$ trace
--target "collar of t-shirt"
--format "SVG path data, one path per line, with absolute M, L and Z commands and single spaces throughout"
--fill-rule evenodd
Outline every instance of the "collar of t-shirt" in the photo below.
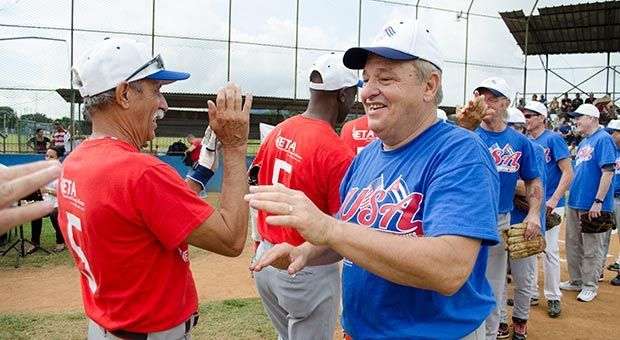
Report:
M 91 145 L 96 145 L 102 143 L 110 143 L 117 144 L 128 150 L 133 151 L 139 152 L 140 150 L 130 143 L 112 136 L 101 136 L 97 137 L 90 137 L 81 143 L 86 146 Z
M 395 156 L 399 154 L 404 150 L 410 145 L 416 141 L 421 139 L 431 131 L 438 127 L 441 124 L 446 124 L 442 120 L 438 120 L 430 126 L 424 130 L 417 136 L 411 140 L 404 144 L 394 149 L 386 149 L 382 141 L 381 146 L 381 150 L 384 155 L 391 156 Z

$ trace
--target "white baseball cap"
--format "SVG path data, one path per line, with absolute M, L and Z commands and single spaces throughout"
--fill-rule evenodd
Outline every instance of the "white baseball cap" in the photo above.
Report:
M 478 85 L 475 90 L 478 91 L 481 89 L 487 89 L 497 97 L 505 97 L 511 101 L 514 96 L 512 90 L 508 84 L 505 79 L 498 77 L 490 77 L 485 79 L 480 83 Z
M 581 104 L 574 112 L 570 112 L 569 115 L 576 117 L 584 115 L 589 116 L 596 118 L 600 118 L 600 113 L 598 109 L 595 105 L 589 104 Z
M 312 65 L 310 69 L 310 74 L 315 71 L 320 74 L 323 82 L 321 83 L 315 83 L 311 81 L 309 87 L 315 90 L 332 91 L 355 86 L 360 86 L 363 84 L 355 72 L 345 67 L 343 63 L 343 53 L 332 53 L 321 55 Z
M 530 101 L 525 105 L 524 110 L 532 111 L 533 112 L 545 116 L 543 117 L 547 117 L 548 113 L 547 107 L 542 103 L 537 101 Z
M 526 120 L 524 114 L 518 109 L 514 107 L 509 107 L 507 110 L 508 115 L 507 119 L 507 123 L 518 124 L 525 124 Z
M 348 49 L 344 56 L 344 63 L 346 67 L 353 69 L 363 69 L 370 52 L 387 59 L 396 60 L 413 60 L 420 59 L 425 60 L 433 64 L 442 71 L 444 68 L 444 60 L 437 43 L 427 26 L 420 21 L 410 18 L 396 19 L 387 23 L 371 45 L 367 47 L 356 47 Z
M 448 118 L 446 112 L 442 109 L 438 108 L 436 112 L 437 114 L 437 118 L 441 119 L 445 121 L 449 119 Z
M 189 73 L 165 70 L 162 56 L 152 57 L 146 45 L 127 38 L 111 38 L 99 43 L 83 55 L 73 67 L 74 82 L 83 97 L 99 94 L 115 87 L 123 81 L 134 81 L 146 78 L 164 81 L 168 83 L 189 78 Z
M 616 119 L 617 120 L 612 120 L 608 123 L 607 128 L 609 130 L 613 130 L 620 131 L 620 120 Z

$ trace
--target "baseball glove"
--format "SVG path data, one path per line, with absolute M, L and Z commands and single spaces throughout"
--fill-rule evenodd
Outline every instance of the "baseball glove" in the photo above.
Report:
M 560 224 L 562 219 L 560 215 L 552 211 L 547 211 L 546 216 L 546 230 L 549 230 Z
M 519 210 L 525 213 L 529 213 L 529 204 L 527 200 L 526 196 L 519 195 L 515 195 L 514 199 L 513 200 L 514 206 Z
M 524 236 L 526 229 L 526 224 L 520 223 L 509 226 L 511 227 L 507 230 L 503 230 L 502 235 L 506 244 L 506 249 L 508 250 L 509 254 L 512 259 L 519 259 L 535 255 L 543 252 L 546 247 L 546 243 L 544 237 L 539 234 L 532 240 L 526 240 Z
M 475 130 L 480 124 L 482 120 L 485 115 L 487 108 L 485 101 L 483 96 L 479 96 L 470 101 L 469 101 L 467 105 L 459 110 L 457 110 L 456 117 L 459 126 L 469 130 Z
M 608 212 L 601 212 L 599 217 L 595 218 L 590 218 L 587 213 L 580 215 L 581 227 L 581 233 L 600 233 L 605 232 L 611 229 L 615 229 L 616 225 L 615 220 L 615 214 Z
M 250 186 L 254 186 L 258 185 L 258 176 L 260 168 L 260 166 L 255 164 L 253 165 L 252 165 L 248 171 L 248 183 Z

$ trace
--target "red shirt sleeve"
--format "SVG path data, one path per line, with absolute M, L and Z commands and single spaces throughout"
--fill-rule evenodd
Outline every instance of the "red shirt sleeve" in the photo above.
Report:
M 199 226 L 213 213 L 214 209 L 209 204 L 198 197 L 181 178 L 174 169 L 164 163 L 148 168 L 142 175 L 138 182 L 140 187 L 134 189 L 141 195 L 135 195 L 134 204 L 145 224 L 162 244 L 169 249 L 174 249 L 187 239 L 190 233 Z

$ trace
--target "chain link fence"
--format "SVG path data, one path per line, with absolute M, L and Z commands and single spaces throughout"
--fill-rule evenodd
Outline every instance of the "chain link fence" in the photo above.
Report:
M 443 71 L 444 105 L 453 106 L 463 104 L 479 81 L 489 76 L 502 76 L 516 89 L 522 89 L 524 56 L 497 12 L 522 9 L 528 14 L 535 2 L 540 7 L 559 5 L 556 0 L 474 0 L 261 0 L 188 0 L 181 2 L 173 0 L 110 0 L 106 1 L 66 0 L 7 0 L 0 4 L 0 107 L 10 107 L 20 116 L 42 113 L 53 119 L 68 116 L 78 127 L 85 124 L 75 105 L 68 104 L 54 91 L 59 88 L 72 88 L 70 66 L 88 49 L 106 37 L 127 37 L 146 43 L 154 54 L 162 54 L 168 67 L 189 71 L 192 78 L 166 86 L 165 92 L 198 93 L 214 93 L 229 80 L 235 81 L 246 91 L 256 95 L 308 99 L 307 75 L 311 64 L 318 55 L 331 51 L 343 51 L 350 47 L 369 44 L 388 18 L 402 15 L 423 19 L 429 23 L 445 55 L 446 65 Z M 607 63 L 604 54 L 593 54 L 586 57 L 569 55 L 549 56 L 549 64 L 561 76 L 577 83 Z M 529 56 L 527 93 L 562 93 L 569 87 L 556 77 L 551 77 L 546 90 L 544 66 L 538 56 Z M 28 152 L 25 142 L 32 134 L 31 128 L 8 130 L 3 128 L 3 152 Z M 155 140 L 150 152 L 164 152 L 170 144 L 186 138 L 180 134 Z M 605 87 L 606 77 L 602 73 L 584 83 L 582 88 L 599 94 Z M 620 55 L 614 52 L 611 57 L 611 65 L 620 64 Z M 83 132 L 73 130 L 72 122 L 70 130 L 73 136 L 79 137 Z M 616 72 L 612 72 L 615 90 Z

